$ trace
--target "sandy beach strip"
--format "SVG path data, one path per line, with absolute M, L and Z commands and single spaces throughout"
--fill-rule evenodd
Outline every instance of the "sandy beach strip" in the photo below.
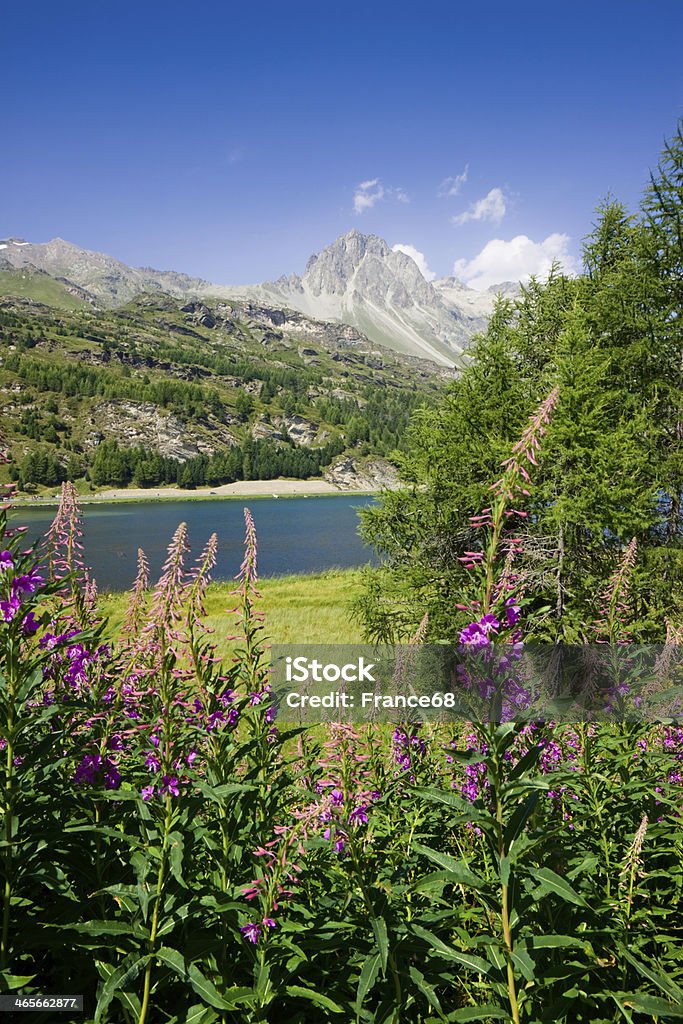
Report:
M 227 498 L 272 497 L 357 494 L 368 494 L 373 492 L 365 490 L 342 490 L 327 481 L 318 479 L 308 480 L 275 479 L 265 480 L 239 481 L 210 488 L 183 489 L 176 486 L 144 488 L 113 488 L 90 494 L 80 494 L 79 499 L 82 503 L 124 501 L 181 500 L 200 498 L 222 497 Z M 13 498 L 12 504 L 23 505 L 54 504 L 58 499 L 58 495 L 46 495 L 29 498 L 19 497 Z

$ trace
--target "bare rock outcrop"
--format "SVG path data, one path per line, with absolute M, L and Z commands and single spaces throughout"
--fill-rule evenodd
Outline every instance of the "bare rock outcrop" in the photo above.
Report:
M 397 489 L 400 485 L 398 470 L 385 459 L 378 457 L 363 459 L 352 457 L 343 457 L 328 469 L 324 478 L 342 490 L 368 490 Z

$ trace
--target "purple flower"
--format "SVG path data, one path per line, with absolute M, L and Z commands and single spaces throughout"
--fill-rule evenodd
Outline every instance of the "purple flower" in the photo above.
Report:
M 145 759 L 145 767 L 149 770 L 156 772 L 160 769 L 161 763 L 158 757 L 155 752 L 149 752 Z
M 276 928 L 276 923 L 272 918 L 264 917 L 262 922 L 265 927 L 272 928 Z
M 108 759 L 105 763 L 104 780 L 104 787 L 111 790 L 119 788 L 121 781 L 121 776 L 117 768 L 112 761 Z
M 241 933 L 245 936 L 246 939 L 255 945 L 258 941 L 261 934 L 261 929 L 255 922 L 251 922 L 240 928 Z
M 10 569 L 14 568 L 14 564 L 10 550 L 4 550 L 0 552 L 0 572 L 4 572 Z
M 154 794 L 155 788 L 152 784 L 141 789 L 141 794 L 143 801 L 148 801 Z
M 159 790 L 160 795 L 179 796 L 180 793 L 178 777 L 174 776 L 164 775 L 162 779 L 162 784 Z
M 29 594 L 34 593 L 36 589 L 43 581 L 43 577 L 33 568 L 29 573 L 18 577 L 12 581 L 12 591 L 24 594 Z
M 514 598 L 508 598 L 505 603 L 505 611 L 507 623 L 507 626 L 512 627 L 518 623 L 520 616 L 520 606 L 517 606 L 514 602 Z
M 85 783 L 92 784 L 96 783 L 96 777 L 102 768 L 102 757 L 99 755 L 91 755 L 89 754 L 84 756 L 82 760 L 76 769 L 74 776 L 74 781 L 75 785 L 81 785 Z
M 17 596 L 13 594 L 8 601 L 4 600 L 0 600 L 0 615 L 5 622 L 11 622 L 15 616 L 20 607 L 21 602 Z
M 352 811 L 349 817 L 349 823 L 356 825 L 366 825 L 368 822 L 367 809 L 367 805 L 361 804 Z
M 30 611 L 24 618 L 22 624 L 22 631 L 25 636 L 33 635 L 40 628 L 40 622 L 35 617 L 33 611 Z

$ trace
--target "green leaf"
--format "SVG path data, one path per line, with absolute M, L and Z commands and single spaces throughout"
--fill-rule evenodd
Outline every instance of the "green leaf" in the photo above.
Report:
M 211 981 L 205 977 L 196 965 L 192 963 L 188 970 L 188 979 L 193 990 L 209 1005 L 219 1010 L 235 1010 L 238 1004 L 253 999 L 253 990 L 245 988 L 235 988 L 222 995 Z
M 182 888 L 186 888 L 182 873 L 184 850 L 184 841 L 182 836 L 179 832 L 173 831 L 168 835 L 169 847 L 169 866 L 172 875 Z
M 416 843 L 413 848 L 447 871 L 451 882 L 455 884 L 460 884 L 475 889 L 482 889 L 488 887 L 485 880 L 471 872 L 465 862 L 457 860 L 447 854 L 436 851 Z
M 654 971 L 648 966 L 637 960 L 624 946 L 620 945 L 618 948 L 620 953 L 628 962 L 632 964 L 641 975 L 652 982 L 662 991 L 669 995 L 681 1005 L 683 1005 L 683 990 L 670 979 L 659 974 Z
M 541 754 L 543 748 L 539 743 L 528 751 L 517 763 L 510 772 L 507 780 L 511 782 L 518 779 L 525 774 L 528 770 L 534 766 Z
M 584 948 L 589 945 L 588 940 L 582 940 L 576 937 L 558 934 L 550 934 L 543 936 L 535 936 L 523 939 L 519 941 L 518 945 L 523 945 L 534 950 L 573 947 L 577 947 Z
M 484 1021 L 489 1019 L 508 1020 L 512 1019 L 510 1013 L 502 1008 L 496 1007 L 490 1004 L 486 1004 L 478 1007 L 468 1007 L 456 1010 L 448 1016 L 448 1021 L 454 1022 Z
M 446 957 L 469 969 L 485 975 L 489 973 L 491 965 L 481 957 L 463 953 L 454 949 L 446 944 L 431 932 L 414 923 L 410 926 L 414 933 L 428 943 L 428 945 Z
M 184 957 L 176 950 L 170 947 L 160 947 L 156 953 L 157 959 L 171 968 L 179 977 L 184 979 L 187 975 L 187 969 Z
M 357 1011 L 360 1012 L 363 1003 L 367 995 L 374 985 L 378 977 L 381 957 L 379 953 L 373 953 L 366 959 L 361 972 L 359 980 L 356 998 L 356 1003 Z
M 504 843 L 505 849 L 510 850 L 515 841 L 522 832 L 527 822 L 533 813 L 540 795 L 539 791 L 534 791 L 526 799 L 519 803 L 509 821 L 504 833 Z
M 527 982 L 533 982 L 535 973 L 535 963 L 527 951 L 523 948 L 517 948 L 511 954 L 511 958 Z
M 619 999 L 625 1008 L 642 1013 L 647 1013 L 661 1017 L 667 1017 L 679 1019 L 683 1019 L 683 1007 L 680 1003 L 676 1006 L 660 998 L 646 994 L 632 993 L 634 994 L 619 993 Z
M 94 1024 L 99 1024 L 112 999 L 116 996 L 120 999 L 130 981 L 133 981 L 146 965 L 150 958 L 150 954 L 141 957 L 135 952 L 128 955 L 109 976 L 102 987 L 95 1012 Z
M 430 1005 L 440 1014 L 443 1020 L 443 1011 L 433 986 L 428 983 L 422 973 L 412 965 L 409 969 L 409 973 L 412 980 L 425 997 Z
M 0 992 L 7 992 L 28 985 L 34 979 L 34 975 L 21 976 L 4 973 L 0 973 Z
M 473 822 L 490 821 L 490 815 L 483 814 L 466 801 L 463 797 L 451 792 L 435 789 L 418 789 L 414 791 L 418 797 L 448 806 L 460 812 L 459 821 Z M 478 762 L 482 760 L 481 753 L 472 759 Z
M 212 1008 L 198 1004 L 191 1006 L 188 1010 L 184 1020 L 184 1024 L 214 1024 L 219 1019 L 217 1014 Z
M 129 1010 L 135 1021 L 139 1018 L 141 1007 L 140 1001 L 134 992 L 126 992 L 118 991 L 115 995 L 121 1004 L 125 1009 Z M 101 977 L 106 981 L 116 969 L 113 965 L 100 961 L 95 961 L 97 969 Z
M 373 931 L 378 945 L 381 958 L 382 971 L 384 975 L 386 972 L 389 944 L 386 923 L 383 918 L 374 918 L 372 922 Z
M 295 985 L 287 985 L 286 990 L 287 994 L 294 997 L 307 999 L 317 1005 L 334 1013 L 344 1013 L 343 1008 L 324 995 L 314 990 Z
M 539 868 L 541 869 L 529 868 L 529 874 L 540 883 L 541 889 L 540 895 L 544 895 L 548 892 L 554 892 L 566 901 L 582 907 L 586 909 L 588 905 L 583 897 L 575 891 L 571 885 L 562 877 L 558 875 L 549 868 Z
M 139 925 L 134 925 L 121 921 L 102 921 L 94 920 L 80 924 L 76 923 L 63 926 L 68 930 L 87 935 L 94 936 L 128 935 L 137 938 L 149 938 L 149 930 Z

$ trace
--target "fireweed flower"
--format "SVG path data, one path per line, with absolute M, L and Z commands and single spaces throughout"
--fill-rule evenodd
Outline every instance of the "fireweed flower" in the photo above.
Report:
M 367 805 L 361 804 L 354 809 L 349 816 L 349 824 L 358 825 L 368 825 Z
M 179 780 L 176 776 L 164 775 L 162 778 L 162 784 L 159 788 L 159 795 L 168 795 L 174 797 L 180 796 Z
M 74 784 L 80 786 L 85 784 L 96 785 L 102 782 L 107 789 L 118 789 L 121 782 L 121 776 L 115 763 L 109 758 L 103 758 L 99 755 L 88 754 L 83 757 L 74 774 Z
M 145 759 L 145 766 L 148 770 L 156 772 L 160 770 L 161 764 L 160 760 L 155 752 L 149 752 Z
M 43 577 L 34 568 L 27 574 L 15 578 L 12 582 L 12 590 L 18 594 L 31 594 L 35 592 L 37 588 L 43 581 Z
M 506 600 L 505 605 L 506 623 L 508 627 L 512 627 L 518 623 L 520 616 L 520 606 L 515 604 L 515 599 L 512 597 Z
M 20 599 L 16 595 L 12 595 L 9 600 L 0 600 L 0 615 L 5 622 L 11 623 L 19 610 L 21 603 Z
M 22 624 L 22 631 L 25 636 L 33 635 L 40 627 L 40 621 L 36 619 L 34 612 L 30 611 L 24 618 Z
M 261 933 L 260 927 L 255 922 L 251 922 L 240 928 L 240 930 L 247 940 L 254 944 L 257 944 Z
M 104 780 L 104 787 L 111 790 L 119 788 L 121 781 L 121 776 L 115 764 L 108 759 L 105 761 Z
M 487 646 L 490 642 L 490 634 L 496 634 L 500 626 L 500 621 L 491 613 L 485 615 L 477 621 L 471 623 L 460 632 L 459 639 L 461 644 L 471 646 Z

